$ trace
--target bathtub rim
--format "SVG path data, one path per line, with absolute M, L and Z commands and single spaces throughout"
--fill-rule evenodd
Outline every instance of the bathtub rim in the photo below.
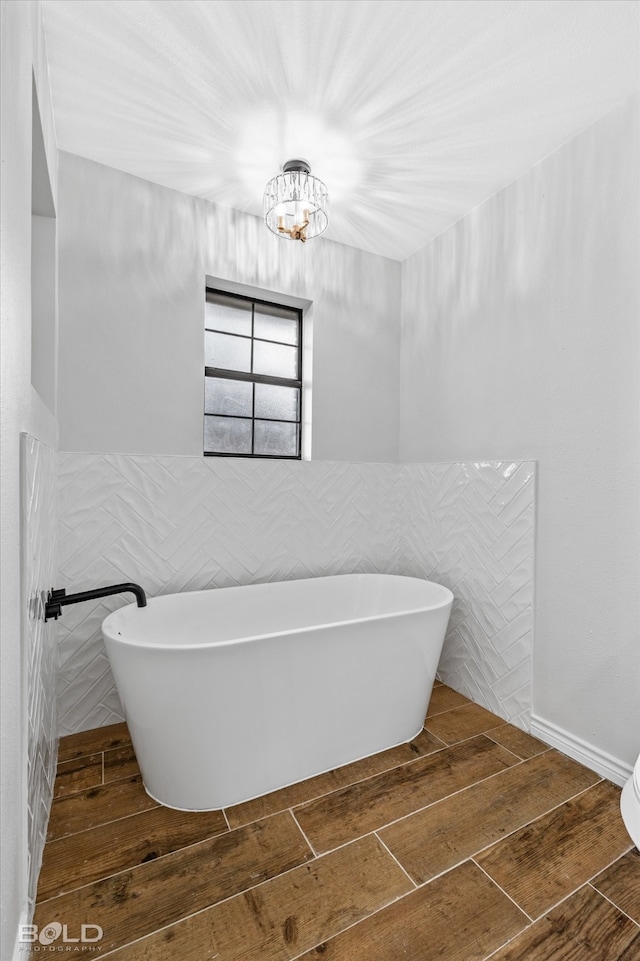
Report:
M 319 623 L 214 641 L 208 640 L 195 643 L 142 643 L 134 638 L 116 632 L 109 621 L 128 612 L 142 612 L 146 608 L 138 608 L 135 602 L 123 606 L 107 615 L 100 624 L 104 640 L 132 649 L 159 652 L 174 652 L 211 650 L 275 638 L 322 631 L 334 628 L 437 611 L 452 606 L 455 596 L 449 588 L 435 581 L 409 575 L 354 572 L 350 574 L 325 575 L 317 577 L 297 578 L 281 581 L 267 581 L 251 584 L 172 593 L 148 598 L 148 605 L 156 605 L 166 599 L 192 594 L 199 596 L 221 590 L 226 591 L 254 587 L 293 583 L 297 581 L 322 580 L 334 577 L 368 576 L 420 581 L 436 587 L 442 592 L 442 599 L 438 602 L 365 616 L 352 617 L 340 620 L 329 620 Z

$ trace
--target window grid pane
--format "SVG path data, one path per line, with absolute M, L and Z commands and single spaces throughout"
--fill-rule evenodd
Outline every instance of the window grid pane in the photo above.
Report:
M 302 315 L 298 310 L 208 290 L 205 323 L 205 366 L 210 369 L 205 372 L 205 454 L 210 455 L 301 459 L 301 350 Z M 243 376 L 237 380 L 223 375 L 223 371 L 236 371 Z M 238 320 L 232 310 L 239 300 Z
M 205 452 L 212 452 L 224 454 L 250 454 L 253 446 L 252 433 L 253 420 L 249 418 L 220 417 L 213 415 L 205 415 L 204 437 L 205 441 Z
M 266 454 L 274 456 L 286 456 L 293 457 L 297 456 L 298 433 L 295 424 L 274 421 L 254 420 L 254 448 L 257 454 Z
M 253 340 L 253 364 L 252 369 L 254 373 L 270 375 L 295 380 L 298 369 L 298 348 L 262 340 Z
M 253 414 L 261 419 L 298 422 L 300 409 L 300 389 L 296 387 L 290 387 L 262 384 L 255 384 L 255 391 L 256 406 Z
M 264 305 L 256 305 L 254 309 L 254 336 L 259 339 L 296 346 L 298 345 L 298 327 L 297 318 L 290 312 L 284 315 L 266 311 Z
M 205 331 L 205 366 L 211 366 L 236 371 L 247 372 L 251 371 L 253 340 L 248 338 L 242 338 L 222 333 Z
M 205 328 L 251 337 L 251 321 L 252 303 L 208 291 L 206 299 L 205 310 Z
M 205 377 L 205 413 L 232 416 L 246 416 L 253 417 L 252 386 L 251 382 L 212 377 Z

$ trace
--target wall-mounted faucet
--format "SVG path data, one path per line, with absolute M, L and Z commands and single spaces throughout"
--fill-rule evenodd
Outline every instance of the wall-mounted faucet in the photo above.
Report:
M 89 600 L 104 597 L 123 592 L 131 592 L 135 594 L 138 607 L 147 607 L 147 602 L 145 592 L 139 585 L 132 583 L 124 583 L 66 595 L 66 589 L 51 590 L 45 604 L 45 622 L 50 618 L 58 619 L 62 612 L 61 607 Z

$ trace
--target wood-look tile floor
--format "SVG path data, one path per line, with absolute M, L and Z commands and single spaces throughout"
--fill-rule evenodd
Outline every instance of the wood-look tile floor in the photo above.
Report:
M 58 777 L 39 885 L 35 924 L 61 923 L 73 937 L 83 923 L 101 926 L 104 935 L 92 955 L 120 961 L 313 961 L 561 961 L 638 961 L 640 957 L 640 856 L 627 835 L 619 811 L 619 789 L 587 769 L 503 721 L 444 685 L 435 685 L 423 731 L 412 742 L 221 812 L 183 813 L 160 806 L 145 793 L 125 724 L 119 724 L 63 738 L 60 745 Z

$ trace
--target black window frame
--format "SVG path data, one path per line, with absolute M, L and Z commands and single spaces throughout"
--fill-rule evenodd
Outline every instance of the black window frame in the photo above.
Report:
M 295 345 L 265 338 L 255 337 L 255 305 L 258 304 L 281 309 L 296 315 L 298 326 L 298 361 L 296 378 L 287 378 L 226 368 L 211 367 L 205 364 L 205 390 L 207 377 L 247 382 L 254 385 L 252 392 L 252 416 L 217 414 L 204 412 L 204 416 L 226 417 L 251 421 L 251 453 L 241 452 L 203 451 L 204 457 L 230 457 L 256 459 L 295 460 L 302 460 L 303 385 L 302 374 L 303 342 L 303 309 L 245 294 L 241 294 L 206 285 L 205 298 L 210 293 L 237 300 L 251 305 L 251 334 L 247 335 L 218 330 L 205 325 L 204 331 L 238 337 L 251 341 L 251 366 L 253 366 L 253 351 L 255 342 L 272 343 L 290 347 Z M 297 431 L 297 447 L 298 453 L 294 455 L 254 453 L 256 420 L 279 423 L 295 423 L 294 421 L 277 418 L 255 417 L 255 384 L 262 384 L 291 387 L 299 389 L 299 397 Z

